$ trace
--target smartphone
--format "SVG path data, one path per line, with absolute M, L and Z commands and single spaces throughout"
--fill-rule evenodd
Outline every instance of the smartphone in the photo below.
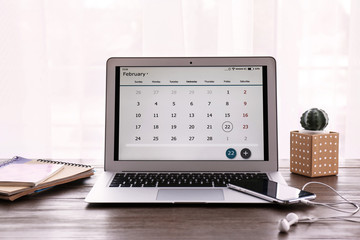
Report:
M 268 201 L 273 202 L 284 204 L 291 204 L 300 202 L 302 200 L 311 200 L 316 198 L 315 194 L 282 184 L 270 180 L 262 179 L 255 179 L 253 180 L 244 180 L 240 181 L 235 184 L 228 184 L 228 188 L 248 194 Z

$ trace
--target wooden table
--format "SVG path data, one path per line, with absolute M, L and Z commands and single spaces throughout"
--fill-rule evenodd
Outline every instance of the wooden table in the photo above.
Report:
M 294 212 L 301 216 L 332 216 L 341 214 L 322 207 L 302 206 L 256 205 L 115 205 L 90 205 L 84 202 L 85 197 L 102 171 L 102 164 L 95 164 L 97 172 L 93 177 L 60 186 L 39 194 L 19 199 L 14 202 L 0 201 L 0 239 L 62 239 L 66 238 L 83 239 L 222 239 L 354 239 L 360 239 L 360 224 L 342 221 L 336 222 L 320 222 L 309 224 L 299 224 L 291 228 L 289 234 L 279 234 L 277 227 L 279 219 L 284 218 L 288 212 Z M 289 173 L 288 161 L 282 160 L 281 171 L 289 185 L 301 188 L 303 184 L 311 180 L 316 180 L 329 184 L 350 200 L 360 202 L 360 160 L 343 160 L 337 176 L 312 179 Z M 317 201 L 335 202 L 341 200 L 327 188 L 314 186 L 307 189 L 318 194 Z M 86 164 L 90 161 L 81 161 Z

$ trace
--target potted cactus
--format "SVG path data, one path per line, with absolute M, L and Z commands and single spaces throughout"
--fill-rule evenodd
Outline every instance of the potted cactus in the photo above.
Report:
M 328 124 L 329 120 L 327 113 L 324 110 L 313 108 L 304 112 L 300 118 L 300 122 L 304 130 L 290 132 L 290 168 L 291 172 L 311 177 L 315 177 L 337 175 L 338 171 L 338 152 L 339 134 L 335 132 L 329 132 L 324 130 Z
M 320 133 L 320 131 L 324 131 L 324 130 L 328 124 L 329 120 L 327 113 L 324 110 L 316 108 L 311 108 L 303 113 L 300 119 L 301 126 L 305 129 L 300 132 L 315 133 Z

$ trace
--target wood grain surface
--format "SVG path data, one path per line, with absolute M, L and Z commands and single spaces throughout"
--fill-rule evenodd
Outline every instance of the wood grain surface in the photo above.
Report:
M 270 204 L 256 205 L 166 205 L 131 205 L 117 204 L 101 205 L 97 204 L 91 205 L 84 202 L 85 197 L 102 171 L 102 164 L 93 162 L 96 168 L 96 174 L 90 178 L 59 186 L 47 191 L 30 196 L 24 197 L 13 202 L 0 201 L 0 239 L 221 239 L 354 239 L 360 239 L 360 223 L 354 223 L 342 221 L 332 222 L 318 222 L 310 224 L 297 224 L 286 234 L 279 234 L 277 226 L 279 219 L 284 218 L 288 212 L 294 212 L 300 216 L 332 216 L 341 214 L 325 208 L 301 205 L 293 206 L 283 206 Z M 360 202 L 360 160 L 354 160 L 342 161 L 338 176 L 325 177 L 313 179 L 290 173 L 287 160 L 282 160 L 280 170 L 285 178 L 289 185 L 301 188 L 305 183 L 314 180 L 329 184 L 350 200 Z M 317 201 L 324 202 L 334 202 L 342 200 L 325 187 L 317 186 L 311 186 L 307 189 L 317 194 Z M 91 165 L 91 161 L 77 161 Z

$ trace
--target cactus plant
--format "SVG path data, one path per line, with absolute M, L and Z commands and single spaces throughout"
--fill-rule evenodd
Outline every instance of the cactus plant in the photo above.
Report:
M 302 114 L 300 122 L 303 128 L 306 130 L 320 131 L 324 129 L 328 124 L 329 119 L 327 113 L 323 110 L 315 108 L 313 108 L 306 111 Z

